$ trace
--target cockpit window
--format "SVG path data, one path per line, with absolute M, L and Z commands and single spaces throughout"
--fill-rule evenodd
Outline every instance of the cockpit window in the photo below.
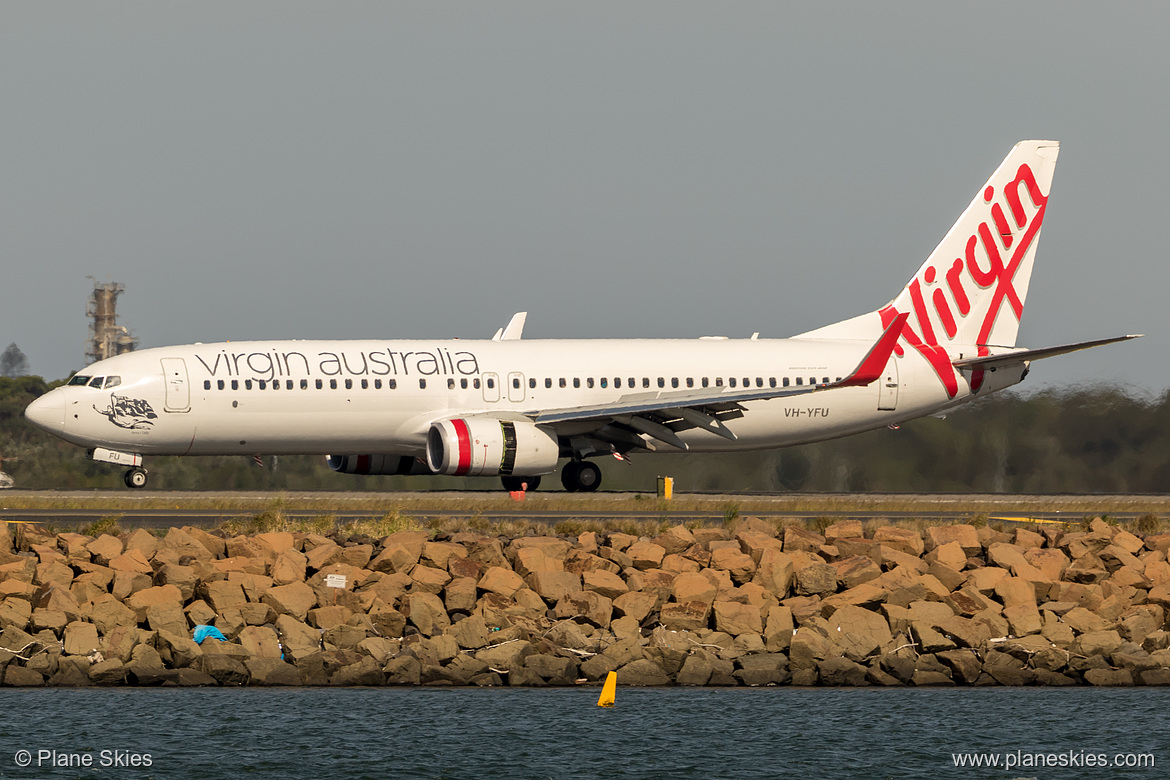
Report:
M 106 378 L 104 385 L 104 389 L 108 389 L 119 386 L 121 382 L 120 376 L 110 376 Z
M 88 384 L 91 378 L 90 376 L 78 374 L 71 378 L 67 384 L 70 386 L 84 386 Z
M 105 378 L 103 377 L 94 377 L 89 384 L 89 386 L 94 388 L 101 389 Z

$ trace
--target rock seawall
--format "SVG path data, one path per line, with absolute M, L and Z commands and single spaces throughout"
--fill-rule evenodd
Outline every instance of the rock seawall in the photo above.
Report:
M 22 531 L 19 542 L 0 524 L 0 681 L 4 686 L 161 685 L 568 685 L 599 682 L 616 669 L 621 685 L 1169 685 L 1170 534 L 1140 537 L 1097 519 L 1082 531 L 1054 527 L 1006 532 L 969 525 L 931 526 L 922 531 L 842 520 L 818 534 L 797 525 L 781 528 L 750 517 L 732 529 L 671 527 L 653 538 L 614 533 L 504 538 L 468 532 L 445 534 L 406 529 L 381 538 L 277 532 L 230 537 L 193 528 L 172 528 L 159 538 L 142 529 L 116 536 Z M 216 626 L 228 641 L 192 639 L 195 626 Z

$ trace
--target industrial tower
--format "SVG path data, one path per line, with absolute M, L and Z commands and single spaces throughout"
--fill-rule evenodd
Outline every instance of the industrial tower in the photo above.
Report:
M 99 284 L 95 279 L 93 292 L 87 304 L 86 312 L 91 321 L 85 355 L 87 365 L 116 355 L 132 351 L 138 346 L 138 340 L 129 329 L 116 323 L 116 299 L 125 289 L 121 283 L 111 283 Z

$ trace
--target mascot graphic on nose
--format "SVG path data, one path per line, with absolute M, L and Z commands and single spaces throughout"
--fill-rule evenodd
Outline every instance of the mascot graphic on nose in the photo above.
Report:
M 107 416 L 111 423 L 119 427 L 133 430 L 148 429 L 152 428 L 157 415 L 147 401 L 143 399 L 133 399 L 112 394 L 108 408 L 103 410 L 94 406 L 95 411 Z

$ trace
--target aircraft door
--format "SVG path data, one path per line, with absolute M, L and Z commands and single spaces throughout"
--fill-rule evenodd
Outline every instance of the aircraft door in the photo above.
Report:
M 181 358 L 163 358 L 161 361 L 165 385 L 165 411 L 175 413 L 190 412 L 190 392 L 185 361 Z
M 521 402 L 525 400 L 525 396 L 524 375 L 519 372 L 512 372 L 508 374 L 508 397 L 510 402 Z
M 880 381 L 878 410 L 884 410 L 891 411 L 896 410 L 898 397 L 899 379 L 897 360 L 892 354 L 884 370 Z
M 501 396 L 499 384 L 499 379 L 497 374 L 488 372 L 483 375 L 483 397 L 486 402 L 498 402 Z

